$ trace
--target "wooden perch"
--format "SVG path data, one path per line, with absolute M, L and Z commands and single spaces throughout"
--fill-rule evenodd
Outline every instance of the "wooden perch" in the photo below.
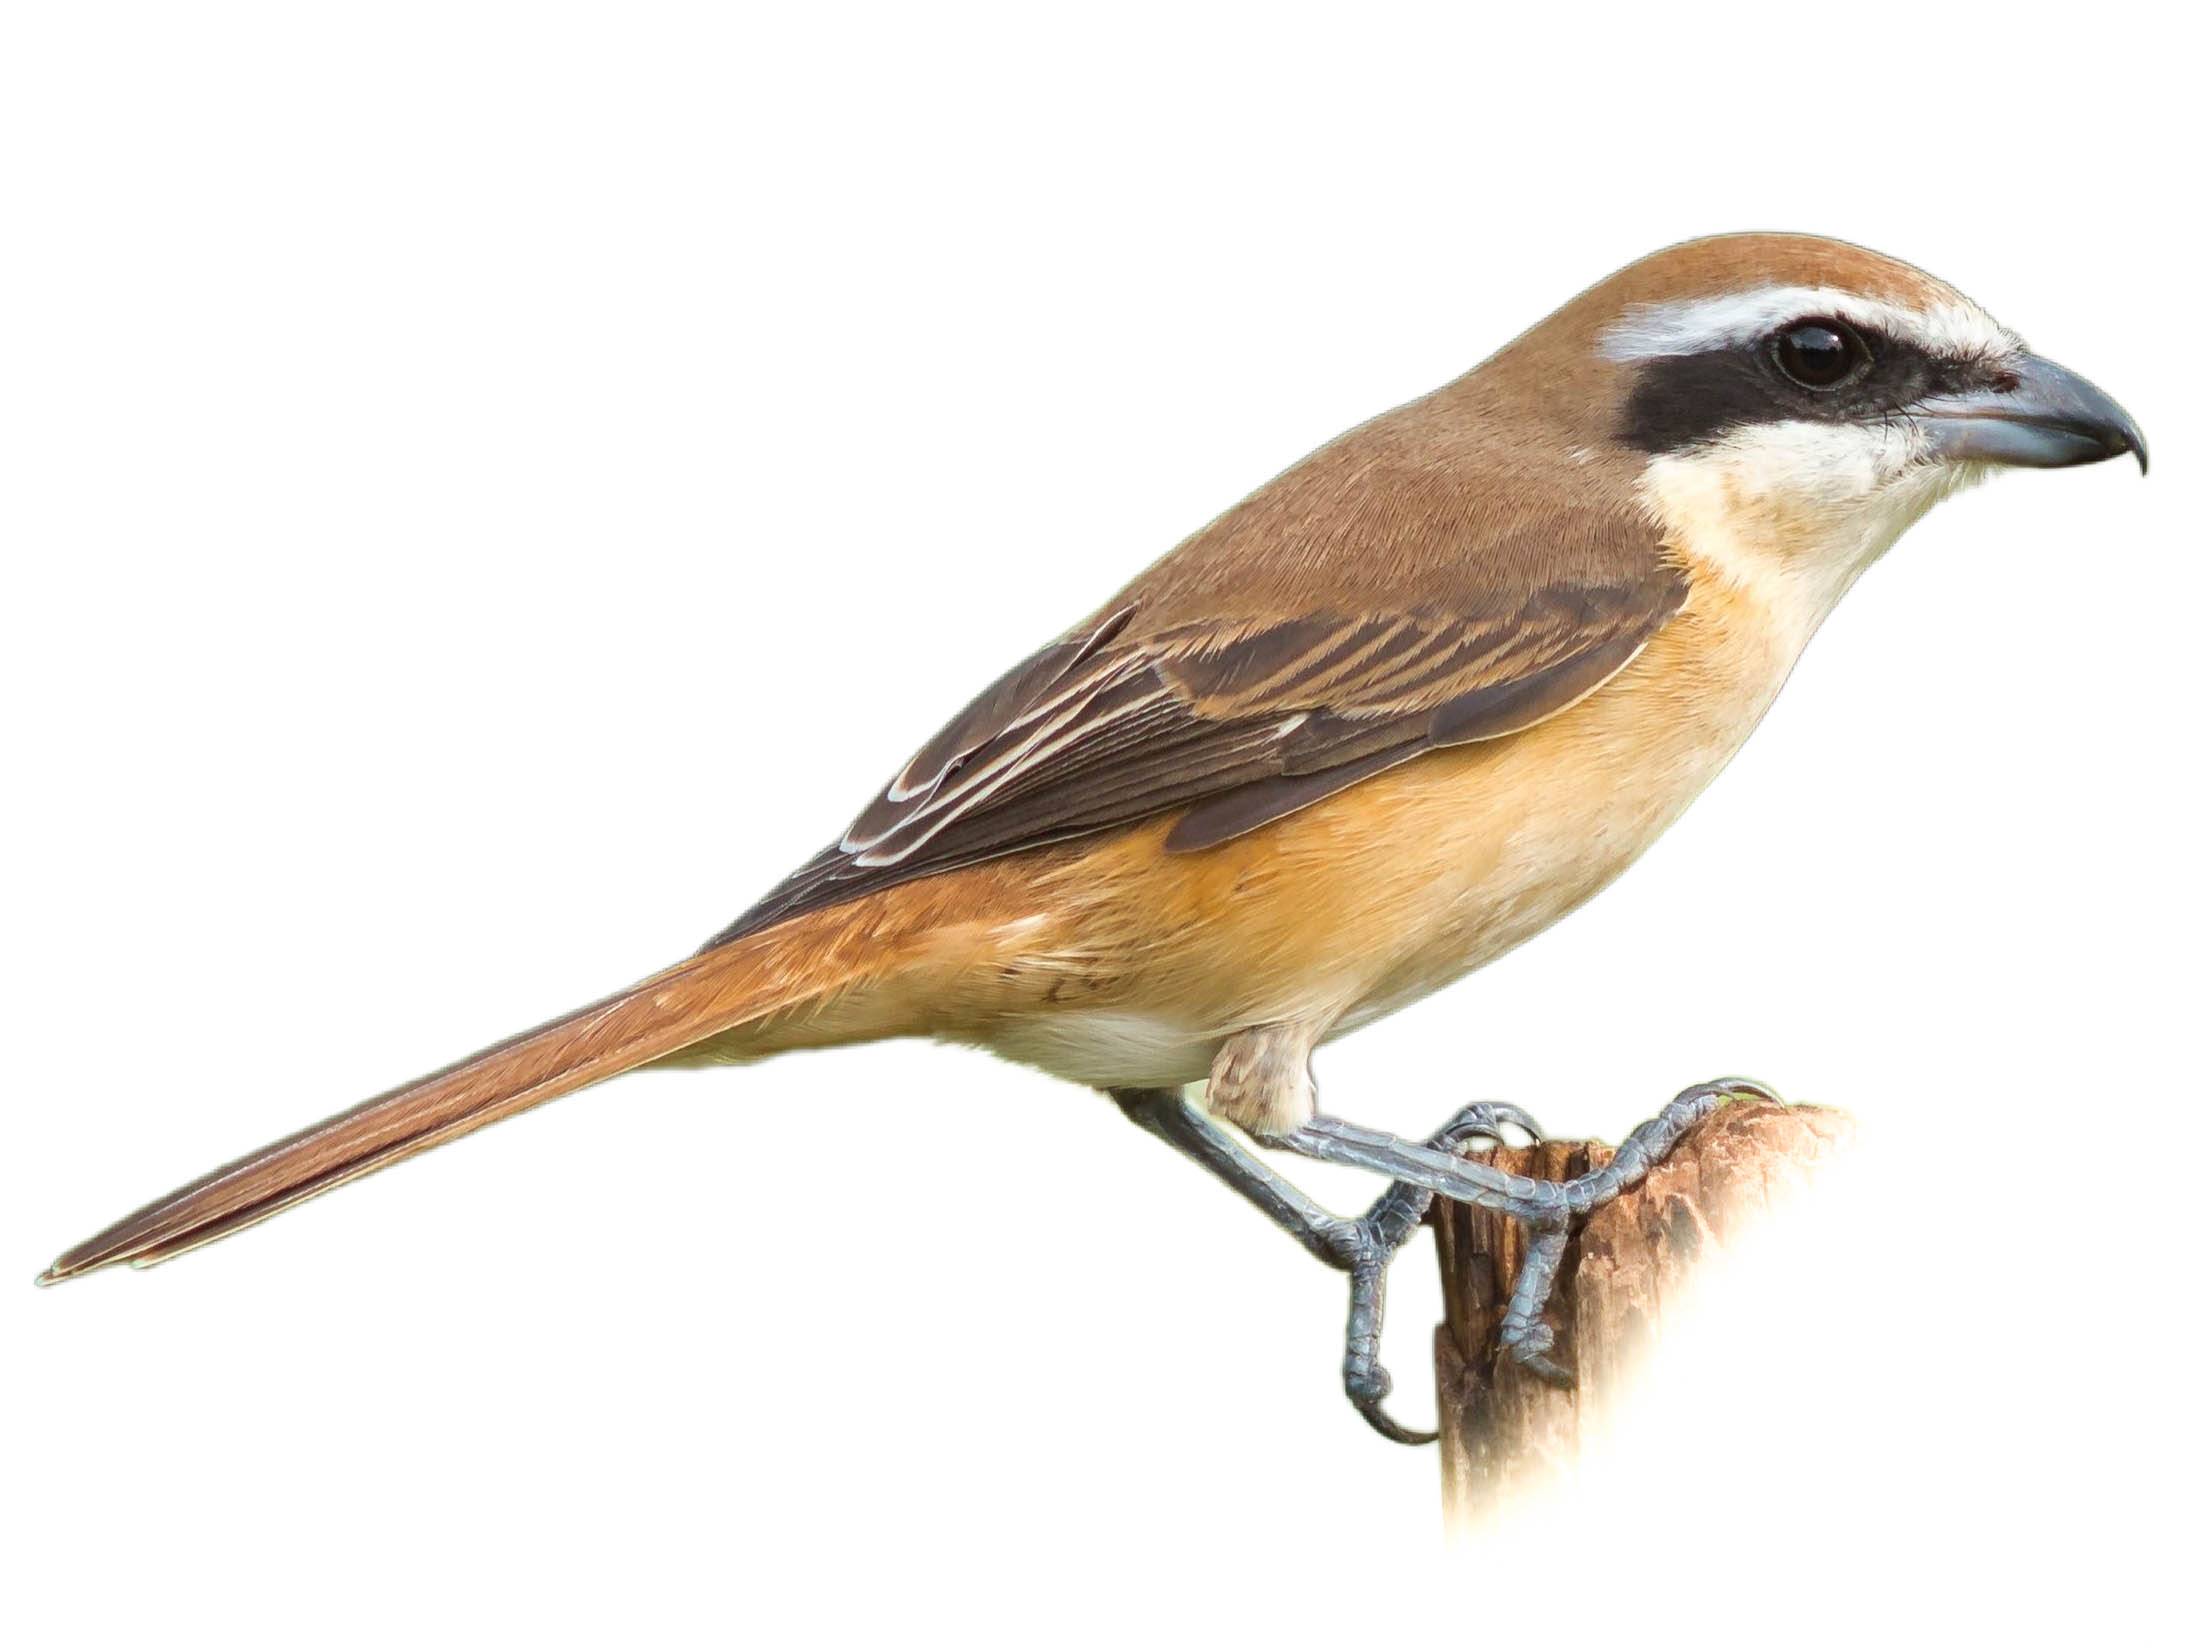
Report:
M 1576 1372 L 1576 1388 L 1561 1390 L 1495 1356 L 1497 1330 L 1525 1244 L 1517 1222 L 1438 1199 L 1432 1214 L 1446 1318 L 1435 1330 L 1435 1363 L 1445 1513 L 1452 1531 L 1489 1523 L 1510 1503 L 1572 1476 L 1584 1438 L 1594 1437 L 1635 1365 L 1659 1338 L 1661 1317 L 1700 1258 L 1736 1238 L 1767 1206 L 1799 1190 L 1853 1135 L 1852 1119 L 1836 1111 L 1749 1101 L 1721 1106 L 1641 1185 L 1590 1216 L 1574 1235 L 1548 1314 L 1557 1332 L 1556 1357 Z M 1513 1173 L 1568 1180 L 1606 1162 L 1612 1151 L 1601 1143 L 1546 1141 L 1532 1148 L 1499 1147 L 1486 1159 Z

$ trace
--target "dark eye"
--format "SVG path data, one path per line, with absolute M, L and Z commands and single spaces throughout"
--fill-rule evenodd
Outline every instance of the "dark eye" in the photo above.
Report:
M 1861 339 L 1843 323 L 1826 319 L 1812 319 L 1796 323 L 1775 336 L 1771 350 L 1780 369 L 1795 382 L 1811 390 L 1829 390 L 1853 381 L 1868 370 L 1873 360 Z

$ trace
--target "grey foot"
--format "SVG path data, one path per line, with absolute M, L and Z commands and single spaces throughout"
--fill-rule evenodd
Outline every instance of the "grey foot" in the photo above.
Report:
M 1435 1194 L 1431 1189 L 1400 1181 L 1393 1183 L 1362 1217 L 1334 1229 L 1335 1253 L 1328 1261 L 1349 1271 L 1351 1281 L 1343 1376 L 1346 1395 L 1368 1424 L 1385 1437 L 1405 1445 L 1421 1445 L 1434 1441 L 1436 1435 L 1404 1426 L 1387 1413 L 1385 1403 L 1393 1388 L 1393 1379 L 1380 1360 L 1387 1272 L 1396 1254 L 1418 1228 Z M 1504 1123 L 1520 1129 L 1537 1141 L 1544 1136 L 1538 1124 L 1526 1111 L 1510 1105 L 1488 1103 L 1468 1106 L 1425 1142 L 1427 1148 L 1453 1154 L 1473 1141 L 1500 1142 Z
M 1470 1110 L 1425 1145 L 1322 1115 L 1274 1142 L 1303 1154 L 1392 1174 L 1397 1181 L 1368 1214 L 1346 1230 L 1363 1226 L 1367 1258 L 1351 1260 L 1353 1291 L 1345 1381 L 1353 1402 L 1376 1429 L 1398 1441 L 1422 1442 L 1433 1438 L 1398 1425 L 1380 1408 L 1390 1383 L 1377 1354 L 1386 1265 L 1403 1238 L 1393 1234 L 1407 1207 L 1414 1224 L 1435 1194 L 1515 1218 L 1529 1228 L 1528 1247 L 1499 1331 L 1500 1352 L 1551 1383 L 1569 1387 L 1573 1375 L 1552 1356 L 1555 1336 L 1544 1315 L 1572 1230 L 1578 1220 L 1635 1185 L 1671 1154 L 1680 1140 L 1723 1101 L 1742 1096 L 1782 1102 L 1767 1085 L 1743 1078 L 1726 1078 L 1690 1087 L 1626 1137 L 1603 1168 L 1569 1181 L 1528 1179 L 1454 1153 L 1455 1144 L 1490 1127 Z M 1488 1113 L 1508 1107 L 1473 1107 Z
M 1398 1424 L 1384 1410 L 1392 1381 L 1378 1358 L 1388 1266 L 1437 1194 L 1503 1214 L 1528 1226 L 1527 1251 L 1499 1333 L 1500 1352 L 1551 1383 L 1570 1384 L 1571 1374 L 1553 1358 L 1554 1336 L 1544 1314 L 1575 1221 L 1640 1181 L 1696 1123 L 1727 1098 L 1750 1095 L 1779 1103 L 1775 1093 L 1759 1082 L 1728 1078 L 1689 1088 L 1627 1137 L 1605 1167 L 1574 1181 L 1547 1181 L 1512 1175 L 1462 1153 L 1467 1140 L 1495 1138 L 1506 1121 L 1540 1137 L 1542 1132 L 1527 1113 L 1507 1105 L 1471 1105 L 1423 1144 L 1323 1115 L 1268 1143 L 1314 1157 L 1370 1169 L 1395 1181 L 1361 1218 L 1340 1219 L 1279 1175 L 1175 1090 L 1119 1089 L 1111 1094 L 1129 1117 L 1215 1173 L 1323 1263 L 1347 1272 L 1352 1280 L 1343 1381 L 1351 1402 L 1374 1429 L 1400 1443 L 1425 1443 L 1434 1437 Z

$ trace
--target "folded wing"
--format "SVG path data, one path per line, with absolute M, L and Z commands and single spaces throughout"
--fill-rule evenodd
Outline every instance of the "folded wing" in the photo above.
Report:
M 896 883 L 1181 809 L 1167 847 L 1192 851 L 1239 836 L 1428 750 L 1500 737 L 1561 711 L 1621 670 L 1686 598 L 1684 577 L 1658 559 L 1607 581 L 1564 579 L 1399 611 L 1307 614 L 1238 622 L 1207 620 L 1137 633 L 1135 605 L 1127 605 L 1032 656 L 978 697 L 922 749 L 842 835 L 714 940 L 716 946 L 789 917 Z

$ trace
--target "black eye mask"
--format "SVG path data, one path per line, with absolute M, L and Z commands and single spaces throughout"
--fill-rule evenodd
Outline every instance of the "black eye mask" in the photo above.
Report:
M 1860 423 L 1882 419 L 1926 398 L 1991 386 L 1998 371 L 1979 356 L 1945 357 L 1877 329 L 1848 325 L 1874 364 L 1848 381 L 1827 389 L 1806 388 L 1778 365 L 1774 350 L 1789 326 L 1748 343 L 1715 350 L 1645 359 L 1619 418 L 1618 438 L 1626 445 L 1649 453 L 1667 453 L 1707 442 L 1747 425 L 1802 420 L 1830 423 Z

